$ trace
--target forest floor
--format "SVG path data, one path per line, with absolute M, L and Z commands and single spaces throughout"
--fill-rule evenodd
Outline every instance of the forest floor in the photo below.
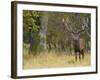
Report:
M 91 58 L 90 54 L 86 54 L 84 60 L 78 61 L 80 60 L 75 61 L 75 56 L 74 55 L 70 55 L 62 54 L 62 53 L 58 55 L 55 53 L 42 53 L 40 54 L 39 54 L 35 56 L 27 54 L 24 54 L 23 59 L 23 68 L 25 69 L 40 68 L 44 68 L 59 67 L 76 67 L 83 66 L 87 66 L 91 65 L 91 59 L 89 58 Z

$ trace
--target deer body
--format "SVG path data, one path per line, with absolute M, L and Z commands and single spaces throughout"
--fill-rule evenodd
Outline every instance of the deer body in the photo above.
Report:
M 75 59 L 77 62 L 78 57 L 80 59 L 78 60 L 84 59 L 84 52 L 85 48 L 84 41 L 83 39 L 79 39 L 77 40 L 73 40 L 74 51 L 75 55 Z
M 75 58 L 76 62 L 79 56 L 79 60 L 84 59 L 84 48 L 85 50 L 84 46 L 85 42 L 84 44 L 84 39 L 81 39 L 80 37 L 80 33 L 78 32 L 72 32 L 71 35 L 73 38 L 73 45 L 75 56 Z

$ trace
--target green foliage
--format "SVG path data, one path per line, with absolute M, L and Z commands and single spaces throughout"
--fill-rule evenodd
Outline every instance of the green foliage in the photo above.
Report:
M 24 43 L 26 43 L 30 44 L 30 50 L 35 53 L 36 53 L 39 46 L 39 41 L 40 43 L 39 39 L 40 41 L 39 37 L 38 33 L 39 34 L 40 21 L 39 18 L 39 12 L 35 11 L 23 10 L 23 37 Z
M 29 44 L 29 38 L 31 34 L 31 33 L 35 32 L 38 33 L 39 31 L 39 22 L 40 24 L 39 17 L 39 13 L 35 11 L 24 10 L 23 13 L 23 34 L 24 42 L 28 42 Z

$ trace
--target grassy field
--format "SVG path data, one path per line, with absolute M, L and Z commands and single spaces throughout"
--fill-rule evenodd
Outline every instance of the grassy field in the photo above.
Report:
M 81 61 L 77 60 L 79 61 L 75 61 L 74 55 L 70 55 L 62 54 L 62 53 L 59 55 L 56 54 L 52 52 L 50 53 L 43 53 L 39 54 L 36 56 L 30 55 L 26 53 L 25 55 L 24 53 L 23 60 L 24 58 L 23 63 L 23 68 L 25 69 L 40 68 L 44 68 L 59 67 L 69 67 L 84 66 L 88 66 L 92 63 L 90 63 L 91 58 L 90 60 L 90 54 L 86 54 L 85 57 L 85 59 Z

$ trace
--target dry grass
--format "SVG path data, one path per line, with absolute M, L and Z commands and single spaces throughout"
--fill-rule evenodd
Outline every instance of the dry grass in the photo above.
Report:
M 30 55 L 28 54 L 24 54 L 23 67 L 25 69 L 39 68 L 43 68 L 56 67 L 71 67 L 75 66 L 73 67 L 78 66 L 89 66 L 90 64 L 90 59 L 91 61 L 90 56 L 90 54 L 86 54 L 85 57 L 85 59 L 81 61 L 77 60 L 79 61 L 75 61 L 74 55 L 66 55 L 61 53 L 61 55 L 57 55 L 56 53 L 40 53 L 42 54 L 38 54 L 37 56 Z

